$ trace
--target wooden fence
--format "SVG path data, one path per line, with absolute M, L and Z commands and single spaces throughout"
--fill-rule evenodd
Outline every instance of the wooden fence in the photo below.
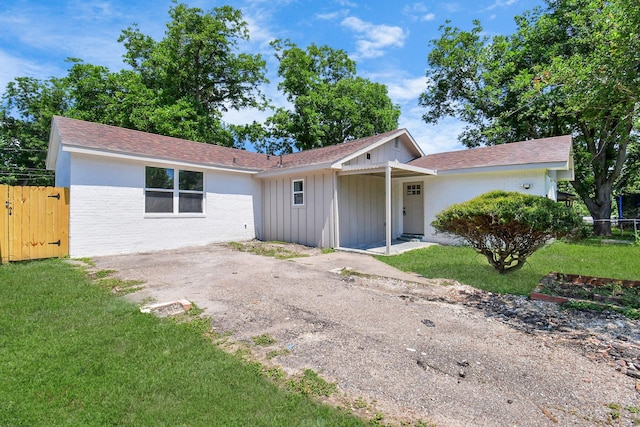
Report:
M 58 187 L 20 187 L 0 185 L 0 261 L 4 263 L 11 261 L 17 261 L 68 256 L 69 251 L 68 239 L 69 221 L 69 189 Z

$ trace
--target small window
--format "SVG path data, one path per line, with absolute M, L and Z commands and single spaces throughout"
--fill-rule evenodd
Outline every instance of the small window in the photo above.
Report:
M 204 213 L 204 203 L 203 172 L 199 172 L 183 170 L 176 170 L 169 168 L 146 167 L 145 172 L 145 213 Z M 174 178 L 177 172 L 177 179 Z
M 293 206 L 304 206 L 304 180 L 292 180 L 292 186 Z
M 407 186 L 407 195 L 420 195 L 421 193 L 421 185 L 419 184 L 410 184 L 408 185 Z
M 397 138 L 395 138 L 393 142 L 393 149 L 395 150 L 399 150 L 400 148 L 399 139 Z
M 203 173 L 199 172 L 180 170 L 179 173 L 179 206 L 178 211 L 181 213 L 203 213 Z
M 174 170 L 165 168 L 147 167 L 146 172 L 145 185 L 146 189 L 145 194 L 145 212 L 150 213 L 173 213 Z

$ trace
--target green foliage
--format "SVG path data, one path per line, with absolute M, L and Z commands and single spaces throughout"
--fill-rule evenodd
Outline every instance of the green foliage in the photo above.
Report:
M 637 105 L 640 100 L 640 81 L 637 70 L 637 53 L 640 49 L 640 3 L 632 0 L 578 0 L 556 1 L 547 0 L 547 9 L 537 8 L 516 18 L 517 32 L 509 36 L 485 36 L 479 21 L 475 21 L 471 31 L 463 31 L 447 24 L 441 28 L 442 36 L 433 42 L 427 76 L 432 83 L 421 96 L 420 104 L 426 109 L 424 120 L 431 124 L 446 116 L 456 116 L 469 124 L 458 138 L 467 146 L 489 145 L 566 134 L 573 135 L 576 178 L 572 185 L 595 219 L 609 219 L 612 191 L 630 182 L 629 178 L 637 175 L 639 166 L 638 117 Z M 608 235 L 610 231 L 609 223 L 596 223 L 595 234 Z
M 286 243 L 274 241 L 269 242 L 253 241 L 247 242 L 229 242 L 228 245 L 234 249 L 243 252 L 248 252 L 263 256 L 273 257 L 277 259 L 289 259 L 291 258 L 306 257 L 310 255 L 303 253 L 291 249 Z
M 45 170 L 46 153 L 52 116 L 68 109 L 69 101 L 66 89 L 62 81 L 54 78 L 43 81 L 27 77 L 19 77 L 8 84 L 0 105 L 0 183 L 12 185 L 52 185 L 54 181 L 52 173 Z
M 237 110 L 250 107 L 262 109 L 266 106 L 266 101 L 258 86 L 266 82 L 265 73 L 266 62 L 258 55 L 236 53 L 239 43 L 249 39 L 248 25 L 242 18 L 242 12 L 229 6 L 217 7 L 206 13 L 198 8 L 190 8 L 184 4 L 175 4 L 169 11 L 170 18 L 164 38 L 158 42 L 140 32 L 135 25 L 123 31 L 119 40 L 126 47 L 125 61 L 139 75 L 144 87 L 159 95 L 155 100 L 158 106 L 149 125 L 162 132 L 156 132 L 204 142 L 214 141 L 221 145 L 232 145 L 231 129 L 225 130 L 220 120 L 222 112 L 232 109 Z M 160 128 L 161 124 L 169 122 L 169 126 Z
M 291 351 L 285 348 L 284 349 L 274 350 L 267 352 L 265 356 L 267 360 L 280 356 L 288 355 L 292 352 Z
M 296 378 L 293 378 L 286 382 L 286 386 L 287 390 L 306 396 L 323 396 L 327 397 L 332 395 L 337 389 L 336 384 L 327 382 L 311 369 L 306 369 L 303 374 Z
M 274 338 L 268 334 L 261 334 L 263 335 L 255 336 L 251 338 L 255 345 L 262 346 L 268 346 L 273 344 L 277 342 L 275 338 Z
M 280 63 L 278 73 L 283 80 L 278 86 L 292 105 L 292 109 L 279 108 L 267 121 L 269 129 L 262 136 L 268 136 L 267 140 L 256 140 L 257 147 L 268 153 L 281 153 L 333 145 L 347 141 L 395 129 L 397 125 L 400 112 L 399 107 L 393 104 L 388 96 L 386 86 L 356 76 L 356 65 L 344 51 L 312 44 L 304 50 L 287 40 L 276 40 L 272 44 L 276 52 L 276 56 Z
M 568 209 L 563 205 L 546 198 L 514 192 L 492 191 L 460 204 L 453 205 L 437 214 L 432 226 L 439 232 L 451 234 L 462 238 L 479 253 L 485 256 L 490 264 L 501 273 L 519 269 L 530 255 L 545 244 L 551 238 L 569 235 L 582 226 L 582 218 Z
M 0 379 L 0 425 L 115 425 L 128 426 L 151 425 L 316 425 L 357 426 L 364 424 L 361 420 L 330 407 L 318 404 L 300 394 L 286 393 L 238 357 L 227 354 L 202 335 L 202 328 L 140 313 L 138 307 L 91 283 L 80 269 L 74 269 L 60 260 L 4 264 L 0 266 Z
M 230 109 L 265 108 L 266 101 L 259 88 L 265 81 L 265 62 L 260 56 L 238 53 L 238 44 L 249 39 L 247 23 L 242 20 L 241 12 L 228 6 L 219 7 L 207 12 L 175 2 L 169 11 L 170 18 L 164 38 L 157 42 L 134 26 L 124 30 L 119 40 L 126 47 L 125 62 L 132 68 L 114 73 L 105 67 L 87 64 L 76 58 L 69 58 L 70 67 L 65 77 L 40 80 L 22 76 L 9 83 L 2 97 L 0 108 L 0 182 L 15 185 L 53 185 L 53 173 L 44 169 L 52 116 L 59 115 L 153 133 L 233 147 L 237 139 L 257 132 L 255 126 L 228 126 L 221 121 L 222 113 Z

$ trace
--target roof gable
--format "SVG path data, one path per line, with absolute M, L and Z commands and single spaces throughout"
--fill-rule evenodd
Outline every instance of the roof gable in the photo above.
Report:
M 419 147 L 415 142 L 406 129 L 396 129 L 391 131 L 330 146 L 306 150 L 281 156 L 281 163 L 264 171 L 265 173 L 275 169 L 284 170 L 315 165 L 326 167 L 346 162 L 356 157 L 364 152 L 391 141 L 397 137 L 401 137 L 408 146 L 419 156 L 423 154 Z
M 561 136 L 502 144 L 494 146 L 432 154 L 413 160 L 409 164 L 438 171 L 450 171 L 522 165 L 546 165 L 553 164 L 570 166 L 572 155 L 572 144 L 570 135 Z

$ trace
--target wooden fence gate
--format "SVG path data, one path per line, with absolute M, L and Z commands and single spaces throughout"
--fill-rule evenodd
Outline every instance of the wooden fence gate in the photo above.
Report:
M 0 185 L 0 261 L 4 263 L 11 261 L 17 261 L 68 256 L 69 251 L 68 237 L 69 223 L 69 189 L 60 187 L 25 187 Z

